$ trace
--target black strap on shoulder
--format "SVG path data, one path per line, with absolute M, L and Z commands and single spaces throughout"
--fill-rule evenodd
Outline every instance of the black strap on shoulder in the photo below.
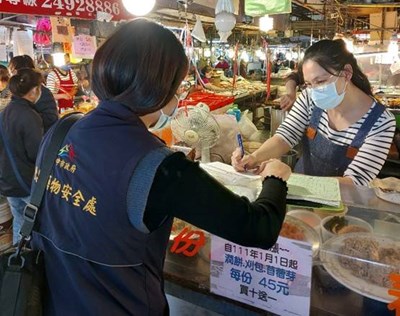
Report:
M 60 148 L 66 135 L 71 127 L 77 120 L 84 115 L 80 113 L 72 113 L 59 120 L 56 124 L 55 129 L 48 146 L 43 154 L 43 158 L 40 167 L 40 172 L 38 182 L 33 187 L 30 201 L 25 208 L 24 213 L 24 220 L 21 228 L 20 233 L 24 239 L 29 238 L 32 232 L 35 222 L 39 206 L 43 197 L 51 171 L 58 154 Z

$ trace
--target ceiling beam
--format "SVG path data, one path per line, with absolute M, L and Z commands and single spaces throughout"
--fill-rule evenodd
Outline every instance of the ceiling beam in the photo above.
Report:
M 187 12 L 191 14 L 195 14 L 210 17 L 214 17 L 215 15 L 215 10 L 216 9 L 193 3 L 189 5 L 188 4 Z M 184 13 L 184 7 L 178 4 L 176 1 L 172 0 L 157 0 L 156 7 L 155 9 L 171 9 L 178 10 Z

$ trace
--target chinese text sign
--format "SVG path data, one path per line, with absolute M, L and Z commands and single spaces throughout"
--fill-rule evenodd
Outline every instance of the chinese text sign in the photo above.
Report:
M 267 250 L 244 247 L 212 235 L 211 239 L 210 284 L 211 292 L 281 315 L 309 315 L 310 305 L 312 259 L 312 250 L 309 244 L 281 237 L 271 249 Z
M 52 15 L 57 16 L 72 17 L 84 19 L 96 19 L 97 15 L 97 12 L 104 12 L 110 14 L 113 20 L 127 20 L 132 18 L 133 16 L 126 11 L 121 0 L 0 0 L 0 12 L 10 13 L 39 15 L 48 16 Z

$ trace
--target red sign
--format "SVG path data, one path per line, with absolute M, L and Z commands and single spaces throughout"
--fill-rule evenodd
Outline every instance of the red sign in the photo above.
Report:
M 396 299 L 388 305 L 388 309 L 392 311 L 395 310 L 396 312 L 396 316 L 400 316 L 400 275 L 398 274 L 390 274 L 390 279 L 393 285 L 393 289 L 388 290 L 388 294 L 393 296 L 397 298 Z
M 112 15 L 112 20 L 128 20 L 134 17 L 126 11 L 121 0 L 0 0 L 0 12 L 7 13 L 13 13 L 31 15 L 37 15 L 48 16 L 50 15 L 84 19 L 90 19 L 95 20 L 97 17 L 97 12 L 104 12 Z
M 171 253 L 178 253 L 176 254 L 182 253 L 186 256 L 191 257 L 197 254 L 201 248 L 205 245 L 206 240 L 203 231 L 195 230 L 191 230 L 187 227 L 185 227 L 178 236 L 174 237 L 174 242 L 170 249 Z

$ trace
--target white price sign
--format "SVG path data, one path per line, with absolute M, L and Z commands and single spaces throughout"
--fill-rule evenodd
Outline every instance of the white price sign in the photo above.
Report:
M 281 237 L 271 249 L 267 250 L 244 247 L 215 236 L 211 236 L 210 285 L 211 292 L 281 315 L 292 315 L 304 316 L 309 315 L 310 307 L 312 257 L 312 249 L 310 244 Z

